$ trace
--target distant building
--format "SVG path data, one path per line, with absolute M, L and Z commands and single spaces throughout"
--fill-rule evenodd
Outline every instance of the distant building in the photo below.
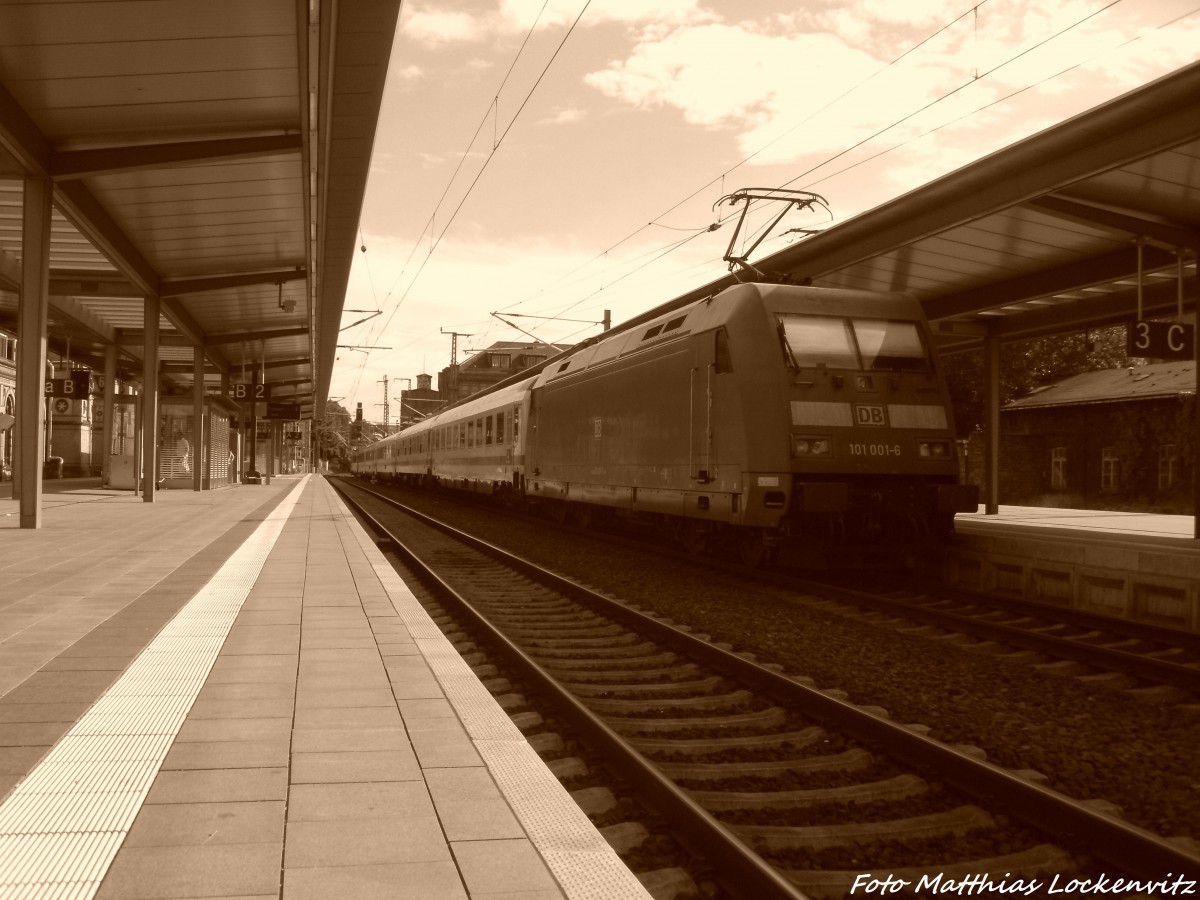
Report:
M 398 422 L 399 427 L 404 428 L 424 418 L 438 409 L 442 404 L 442 395 L 440 391 L 432 389 L 432 376 L 428 374 L 420 374 L 416 376 L 417 387 L 414 389 L 402 390 L 400 396 L 400 410 Z
M 1193 362 L 1164 362 L 1140 367 L 1095 371 L 1073 376 L 1010 403 L 1002 409 L 999 464 L 1000 503 L 1042 505 L 1048 500 L 1065 505 L 1096 507 L 1112 504 L 1190 512 L 1195 453 L 1193 423 L 1196 412 L 1196 374 Z
M 552 345 L 530 342 L 498 342 L 478 352 L 456 367 L 452 366 L 442 369 L 439 375 L 439 389 L 446 406 L 484 390 L 505 379 L 540 363 L 570 348 L 570 344 Z

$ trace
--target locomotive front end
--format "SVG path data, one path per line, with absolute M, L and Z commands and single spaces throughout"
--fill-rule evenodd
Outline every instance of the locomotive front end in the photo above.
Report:
M 771 307 L 786 375 L 788 444 L 791 481 L 786 514 L 781 523 L 786 545 L 805 551 L 819 546 L 822 553 L 856 562 L 878 556 L 903 558 L 951 533 L 954 514 L 977 509 L 977 488 L 959 483 L 959 464 L 949 399 L 931 351 L 929 337 L 918 302 L 905 295 L 799 289 L 804 293 L 782 292 Z

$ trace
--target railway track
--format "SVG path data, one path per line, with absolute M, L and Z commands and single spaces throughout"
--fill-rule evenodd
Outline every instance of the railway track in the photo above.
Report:
M 915 625 L 925 634 L 964 638 L 965 646 L 982 652 L 1007 653 L 1049 673 L 1077 677 L 1086 683 L 1110 689 L 1129 691 L 1133 696 L 1156 702 L 1200 703 L 1200 636 L 1136 622 L 1127 622 L 1074 610 L 1041 606 L 1014 599 L 985 595 L 940 586 L 916 585 L 909 587 L 883 586 L 869 577 L 853 582 L 789 578 L 789 583 L 804 591 L 819 591 L 825 605 L 845 616 L 852 607 L 860 610 L 860 617 L 872 617 L 876 624 L 911 632 Z
M 766 668 L 695 635 L 454 532 L 452 538 L 429 522 L 387 538 L 437 566 L 420 576 L 442 596 L 456 596 L 470 631 L 519 670 L 626 783 L 647 807 L 668 821 L 680 842 L 707 861 L 730 897 L 840 897 L 862 877 L 899 879 L 918 887 L 921 877 L 942 879 L 926 891 L 961 879 L 992 876 L 1044 883 L 1102 872 L 1158 880 L 1170 873 L 1200 873 L 1200 860 L 1181 845 L 1122 822 L 1094 804 L 1073 801 L 1024 776 L 990 764 L 971 748 L 953 748 L 925 736 L 920 728 L 890 722 L 882 711 L 853 706 L 838 696 Z M 397 504 L 384 498 L 364 499 L 373 527 L 386 535 Z

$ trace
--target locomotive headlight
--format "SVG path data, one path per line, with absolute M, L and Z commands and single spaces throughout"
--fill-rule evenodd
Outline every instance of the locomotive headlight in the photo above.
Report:
M 952 457 L 950 445 L 948 441 L 930 441 L 920 441 L 918 445 L 919 455 L 922 458 L 941 459 L 947 459 Z
M 817 457 L 830 457 L 832 452 L 832 443 L 829 437 L 793 436 L 793 456 L 810 458 Z

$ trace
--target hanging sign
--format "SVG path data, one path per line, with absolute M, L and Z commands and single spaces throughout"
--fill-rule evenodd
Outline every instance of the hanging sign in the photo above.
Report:
M 1127 345 L 1126 352 L 1127 356 L 1173 360 L 1190 360 L 1194 358 L 1194 326 L 1186 323 L 1140 320 L 1129 323 L 1127 330 Z

